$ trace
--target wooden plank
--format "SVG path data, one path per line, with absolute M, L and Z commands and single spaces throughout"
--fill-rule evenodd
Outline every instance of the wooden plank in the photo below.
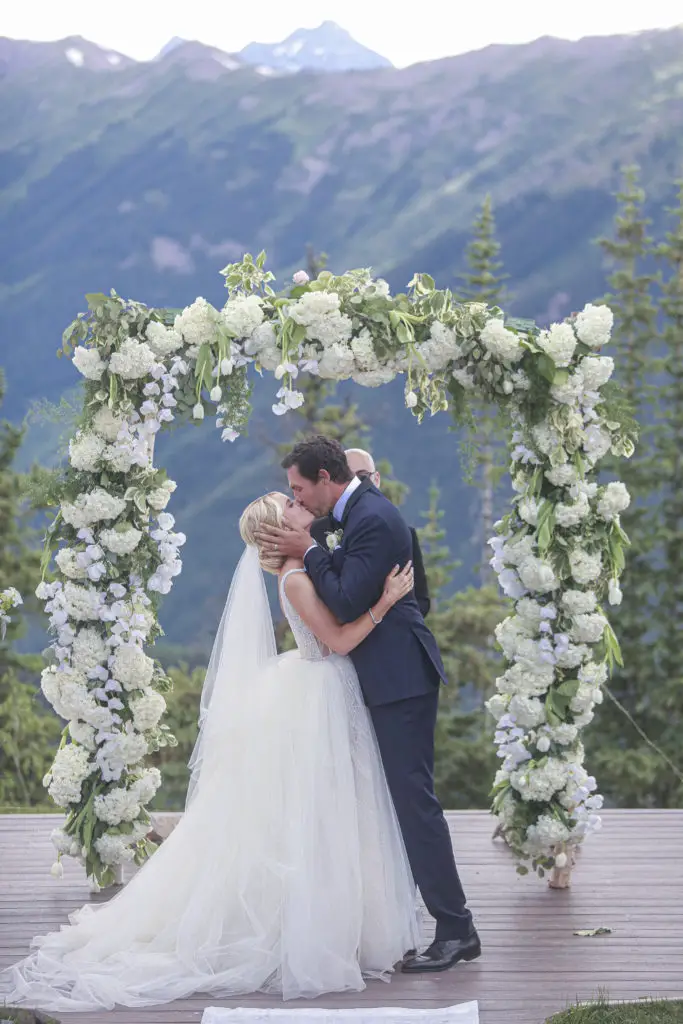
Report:
M 541 1024 L 552 1012 L 606 989 L 615 999 L 654 995 L 683 998 L 683 906 L 677 896 L 683 883 L 683 861 L 679 853 L 683 824 L 683 811 L 608 811 L 604 815 L 604 829 L 581 850 L 571 891 L 552 892 L 539 879 L 516 876 L 512 859 L 504 844 L 492 841 L 493 822 L 486 812 L 456 812 L 448 816 L 457 857 L 484 945 L 482 960 L 436 976 L 395 975 L 389 985 L 370 983 L 365 991 L 304 1002 L 303 1006 L 442 1006 L 474 999 L 479 1000 L 481 1024 Z M 62 820 L 60 815 L 0 816 L 0 966 L 8 966 L 27 953 L 32 936 L 58 928 L 82 902 L 101 903 L 108 895 L 90 896 L 81 869 L 68 861 L 64 879 L 56 883 L 48 874 L 54 855 L 48 835 Z M 89 1024 L 198 1024 L 205 1005 L 278 1006 L 271 997 L 256 994 L 229 1001 L 198 995 L 166 1006 L 143 1009 L 123 1009 L 86 1015 Z M 591 939 L 577 938 L 572 931 L 600 925 L 612 928 L 612 935 Z M 87 1024 L 84 1014 L 59 1014 L 63 1024 Z M 424 935 L 429 936 L 432 923 L 425 919 Z

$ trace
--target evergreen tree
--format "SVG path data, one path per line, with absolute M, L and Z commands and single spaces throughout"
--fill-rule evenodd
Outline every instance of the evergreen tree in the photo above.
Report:
M 591 767 L 607 797 L 622 806 L 683 806 L 683 786 L 668 762 L 679 762 L 683 676 L 680 666 L 682 560 L 679 542 L 683 510 L 681 447 L 683 440 L 683 304 L 683 209 L 675 213 L 674 226 L 663 245 L 655 247 L 648 233 L 649 222 L 643 213 L 645 196 L 638 184 L 638 168 L 625 169 L 613 239 L 599 240 L 614 267 L 609 277 L 610 293 L 604 298 L 615 314 L 613 345 L 617 377 L 641 426 L 640 441 L 633 457 L 612 467 L 626 484 L 632 496 L 631 506 L 622 516 L 622 524 L 632 542 L 625 571 L 623 604 L 611 613 L 621 645 L 624 665 L 617 669 L 608 687 L 617 702 L 607 698 L 585 738 Z M 656 252 L 667 266 L 667 276 L 660 296 L 654 290 L 659 280 L 651 262 Z
M 25 524 L 22 505 L 22 479 L 12 468 L 22 440 L 22 431 L 5 422 L 0 422 L 0 590 L 12 585 L 22 594 L 25 606 L 15 610 L 5 640 L 0 643 L 0 804 L 4 807 L 25 807 L 49 804 L 41 782 L 50 765 L 61 729 L 58 719 L 43 704 L 37 682 L 42 665 L 40 656 L 18 655 L 13 645 L 23 632 L 22 612 L 37 609 L 33 595 L 40 578 L 40 558 L 31 531 Z M 0 405 L 4 394 L 4 381 L 0 373 Z
M 484 701 L 492 694 L 501 661 L 495 652 L 492 638 L 495 627 L 507 613 L 507 603 L 499 596 L 497 586 L 470 587 L 459 593 L 449 593 L 458 564 L 452 560 L 441 522 L 444 512 L 439 508 L 439 488 L 431 486 L 429 508 L 423 515 L 425 523 L 419 532 L 432 602 L 429 624 L 440 647 L 449 684 L 442 692 L 436 734 L 435 782 L 439 797 L 447 808 L 482 808 L 488 806 L 491 782 L 497 766 L 493 737 L 494 725 L 484 707 Z
M 479 572 L 481 584 L 491 583 L 493 578 L 489 565 L 488 541 L 493 534 L 495 495 L 498 484 L 505 471 L 504 456 L 503 425 L 500 415 L 491 407 L 475 401 L 473 406 L 477 435 L 478 467 L 476 480 L 480 493 L 480 506 L 477 529 L 477 535 L 480 553 Z M 487 194 L 473 223 L 471 239 L 466 250 L 467 270 L 462 276 L 461 298 L 466 301 L 483 302 L 492 307 L 501 307 L 508 296 L 504 283 L 508 275 L 502 272 L 503 264 L 499 258 L 501 247 L 495 235 L 495 221 L 491 198 Z

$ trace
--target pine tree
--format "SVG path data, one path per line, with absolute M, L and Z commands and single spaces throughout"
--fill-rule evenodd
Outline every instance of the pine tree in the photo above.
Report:
M 472 587 L 451 595 L 450 589 L 459 564 L 452 560 L 441 521 L 444 513 L 439 506 L 439 489 L 433 485 L 429 492 L 430 506 L 423 516 L 425 523 L 419 532 L 432 603 L 429 624 L 441 651 L 449 684 L 442 692 L 437 723 L 435 776 L 437 791 L 444 805 L 450 808 L 480 808 L 488 806 L 491 781 L 497 767 L 492 725 L 483 703 L 493 691 L 496 677 L 500 671 L 500 660 L 494 651 L 492 633 L 507 612 L 507 604 L 499 595 L 496 586 Z
M 613 239 L 600 239 L 600 244 L 614 266 L 609 278 L 610 293 L 604 297 L 616 316 L 612 347 L 618 380 L 640 425 L 640 441 L 632 459 L 608 466 L 626 483 L 633 501 L 622 517 L 622 524 L 632 541 L 624 577 L 624 603 L 610 613 L 621 644 L 624 666 L 617 669 L 608 688 L 619 703 L 606 699 L 585 739 L 590 763 L 607 797 L 623 806 L 683 806 L 683 787 L 665 759 L 679 762 L 683 678 L 680 667 L 682 558 L 679 545 L 683 496 L 680 447 L 683 442 L 683 286 L 680 278 L 683 255 L 682 209 L 676 212 L 674 228 L 663 245 L 655 247 L 648 232 L 649 222 L 642 212 L 646 196 L 638 184 L 638 168 L 625 169 Z M 652 263 L 657 253 L 669 269 L 658 303 L 658 276 Z M 664 752 L 664 758 L 643 738 L 642 732 Z
M 61 729 L 58 719 L 43 705 L 37 683 L 42 665 L 40 657 L 16 654 L 14 644 L 24 631 L 21 612 L 35 610 L 34 592 L 40 577 L 40 555 L 31 543 L 34 539 L 22 515 L 22 478 L 12 469 L 23 437 L 22 431 L 5 422 L 0 422 L 0 588 L 15 587 L 22 595 L 26 605 L 15 611 L 4 642 L 0 642 L 0 805 L 20 807 L 48 804 L 42 784 L 42 780 L 51 762 Z M 4 380 L 0 372 L 0 405 L 4 394 Z
M 488 406 L 475 402 L 474 414 L 477 432 L 478 462 L 477 483 L 481 497 L 477 534 L 480 552 L 479 572 L 481 584 L 491 583 L 492 575 L 489 565 L 488 541 L 493 534 L 495 493 L 505 469 L 503 456 L 503 426 L 499 415 Z M 501 272 L 503 265 L 499 258 L 501 247 L 495 235 L 495 219 L 490 195 L 486 195 L 472 228 L 473 235 L 466 250 L 468 270 L 461 276 L 464 283 L 460 290 L 463 300 L 483 302 L 492 307 L 501 307 L 507 297 L 504 282 L 509 275 Z

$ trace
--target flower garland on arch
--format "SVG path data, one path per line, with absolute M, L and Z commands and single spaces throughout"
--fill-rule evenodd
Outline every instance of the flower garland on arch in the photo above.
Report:
M 46 699 L 68 724 L 45 783 L 53 800 L 66 811 L 66 824 L 52 835 L 58 854 L 80 858 L 94 884 L 108 885 L 122 863 L 147 857 L 148 805 L 161 783 L 160 773 L 143 762 L 148 753 L 175 741 L 162 722 L 169 679 L 145 650 L 160 633 L 157 607 L 181 569 L 179 551 L 185 539 L 166 508 L 176 484 L 152 464 L 155 434 L 178 419 L 202 419 L 211 407 L 223 440 L 235 441 L 249 415 L 248 367 L 272 372 L 279 384 L 272 412 L 281 416 L 304 401 L 294 382 L 301 372 L 376 388 L 401 374 L 405 379 L 405 404 L 418 418 L 450 409 L 459 423 L 468 420 L 468 394 L 475 393 L 505 409 L 512 423 L 513 510 L 498 526 L 493 562 L 505 592 L 516 601 L 515 612 L 496 631 L 507 665 L 488 708 L 498 721 L 496 738 L 502 763 L 494 788 L 494 812 L 514 853 L 541 871 L 562 859 L 598 822 L 595 783 L 585 772 L 580 735 L 600 697 L 600 685 L 620 651 L 600 603 L 605 595 L 616 604 L 626 542 L 618 514 L 629 502 L 624 486 L 615 482 L 602 488 L 592 478 L 598 461 L 608 453 L 629 456 L 635 432 L 611 383 L 612 359 L 596 354 L 609 340 L 613 316 L 606 306 L 593 307 L 543 332 L 530 322 L 505 320 L 501 310 L 478 303 L 459 303 L 426 275 L 415 275 L 406 294 L 392 296 L 386 283 L 361 269 L 338 276 L 323 271 L 314 282 L 301 270 L 286 293 L 275 293 L 261 253 L 224 269 L 229 298 L 220 311 L 201 298 L 182 311 L 154 310 L 111 294 L 88 296 L 89 308 L 65 332 L 63 349 L 86 380 L 83 416 L 69 447 L 69 463 L 51 495 L 59 510 L 45 540 L 44 573 L 54 555 L 55 578 L 38 586 L 55 637 L 41 683 Z
M 0 641 L 5 639 L 7 627 L 12 622 L 10 612 L 24 603 L 18 589 L 11 587 L 4 590 L 0 591 Z

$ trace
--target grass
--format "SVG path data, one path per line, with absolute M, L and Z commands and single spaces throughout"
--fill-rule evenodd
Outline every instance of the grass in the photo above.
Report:
M 0 1024 L 7 1022 L 10 1024 L 59 1024 L 58 1020 L 40 1011 L 35 1011 L 24 1009 L 20 1009 L 6 1008 L 0 1005 Z
M 611 1003 L 600 1001 L 591 1005 L 573 1007 L 550 1018 L 547 1024 L 683 1024 L 683 1001 L 661 1001 L 654 1000 L 634 1003 Z

